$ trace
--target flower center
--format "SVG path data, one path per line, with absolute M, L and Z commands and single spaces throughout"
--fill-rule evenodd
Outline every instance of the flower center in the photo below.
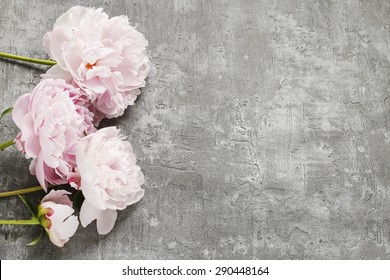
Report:
M 96 67 L 96 63 L 97 63 L 96 61 L 94 64 L 87 63 L 85 66 L 86 69 L 92 69 L 95 65 Z

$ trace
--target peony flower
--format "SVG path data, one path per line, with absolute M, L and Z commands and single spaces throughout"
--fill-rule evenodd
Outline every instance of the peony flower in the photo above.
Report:
M 148 43 L 144 36 L 133 27 L 129 25 L 128 18 L 124 16 L 109 18 L 102 8 L 97 9 L 75 6 L 57 19 L 53 30 L 45 34 L 43 41 L 44 48 L 51 58 L 57 62 L 43 77 L 48 78 L 61 78 L 80 87 L 86 94 L 91 102 L 91 109 L 95 114 L 97 124 L 102 117 L 112 118 L 122 115 L 128 105 L 133 105 L 140 92 L 139 88 L 145 86 L 145 79 L 149 72 L 148 58 L 144 53 Z
M 99 234 L 106 234 L 111 231 L 115 223 L 117 216 L 117 210 L 123 210 L 129 205 L 136 203 L 144 196 L 144 190 L 140 187 L 144 182 L 144 177 L 139 166 L 136 165 L 136 158 L 129 142 L 123 140 L 126 138 L 118 134 L 121 131 L 113 127 L 108 127 L 99 130 L 81 139 L 76 150 L 76 160 L 80 181 L 79 181 L 81 190 L 85 198 L 80 213 L 80 222 L 84 228 L 95 219 L 97 220 L 97 230 Z
M 75 88 L 61 80 L 56 80 L 48 79 L 40 82 L 33 90 L 30 94 L 26 94 L 22 96 L 17 100 L 12 113 L 13 119 L 21 131 L 15 139 L 17 148 L 24 153 L 26 158 L 31 158 L 33 159 L 30 165 L 30 173 L 36 176 L 41 186 L 46 190 L 47 182 L 54 184 L 62 184 L 67 182 L 67 176 L 75 168 L 75 154 L 76 146 L 80 138 L 87 134 L 92 133 L 95 129 L 92 123 L 93 114 L 84 107 L 85 103 L 79 89 Z
M 59 247 L 63 247 L 66 242 L 74 235 L 78 227 L 79 222 L 76 216 L 72 215 L 74 213 L 74 209 L 72 207 L 72 203 L 66 194 L 71 194 L 64 190 L 59 190 L 57 191 L 53 190 L 45 196 L 38 207 L 38 219 L 48 234 L 49 238 L 53 244 Z

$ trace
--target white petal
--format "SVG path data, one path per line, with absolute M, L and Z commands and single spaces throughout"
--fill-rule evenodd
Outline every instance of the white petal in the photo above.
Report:
M 85 227 L 89 225 L 93 220 L 97 219 L 98 215 L 101 210 L 98 209 L 89 204 L 87 200 L 85 200 L 82 205 L 80 212 L 80 221 L 82 226 Z
M 47 79 L 62 79 L 68 82 L 69 82 L 72 80 L 72 76 L 68 72 L 64 70 L 58 65 L 54 65 L 44 74 L 41 75 L 42 78 Z
M 35 167 L 35 173 L 38 181 L 42 187 L 45 192 L 47 192 L 47 187 L 45 178 L 44 173 L 43 161 L 41 153 L 38 156 Z
M 85 200 L 81 208 L 80 215 L 80 221 L 82 226 L 85 227 L 90 224 L 93 220 L 97 219 L 97 229 L 98 233 L 102 235 L 106 234 L 111 231 L 115 224 L 117 217 L 117 210 L 100 210 L 94 207 Z
M 79 223 L 78 219 L 76 216 L 72 215 L 70 217 L 65 220 L 62 224 L 61 228 L 58 231 L 62 240 L 67 240 L 74 235 L 78 227 Z
M 37 136 L 34 131 L 34 126 L 35 124 L 33 119 L 32 118 L 31 113 L 28 113 L 22 118 L 21 123 L 21 132 L 22 130 L 21 140 L 24 141 L 25 153 L 29 156 L 35 158 L 37 157 L 41 150 L 38 134 Z
M 63 190 L 51 190 L 42 200 L 42 202 L 49 201 L 51 201 L 58 204 L 68 205 L 68 206 L 72 207 L 72 203 L 67 195 L 67 194 L 71 194 L 70 192 Z
M 95 181 L 96 180 L 88 180 L 87 175 L 81 178 L 81 189 L 86 201 L 88 201 L 92 207 L 102 210 L 106 210 L 106 207 L 102 198 L 102 190 L 92 181 Z M 93 182 L 89 182 L 87 181 L 91 181 Z
M 100 214 L 97 220 L 97 230 L 100 235 L 104 235 L 110 232 L 113 228 L 115 224 L 115 222 L 117 218 L 117 211 L 108 209 L 109 210 L 100 210 Z
M 65 220 L 73 214 L 74 210 L 73 208 L 66 205 L 58 204 L 50 201 L 48 202 L 44 202 L 43 204 L 46 208 L 46 204 L 51 203 L 50 208 L 52 208 L 54 212 L 53 213 L 49 218 L 51 220 L 52 226 L 53 227 L 60 233 L 62 229 L 64 221 Z
M 30 95 L 29 94 L 25 94 L 19 98 L 18 99 L 15 104 L 12 112 L 12 116 L 14 121 L 19 128 L 21 128 L 21 121 L 23 118 L 28 112 L 28 108 L 30 99 Z
M 131 204 L 135 204 L 136 203 L 143 197 L 145 192 L 144 189 L 140 189 L 140 190 L 136 192 L 132 201 L 131 200 Z
M 53 229 L 45 229 L 48 235 L 51 242 L 58 247 L 62 248 L 64 246 L 65 242 L 63 242 L 60 238 L 58 233 Z

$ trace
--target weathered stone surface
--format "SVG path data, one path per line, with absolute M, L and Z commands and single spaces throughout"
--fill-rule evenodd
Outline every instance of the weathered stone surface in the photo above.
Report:
M 259 1 L 135 1 L 129 1 L 82 1 L 83 5 L 102 6 L 110 16 L 127 14 L 150 41 L 149 52 L 153 66 L 147 85 L 137 102 L 120 119 L 108 123 L 118 125 L 132 142 L 146 177 L 146 196 L 140 203 L 121 212 L 114 230 L 103 238 L 97 234 L 94 225 L 80 230 L 63 249 L 57 249 L 46 239 L 34 247 L 24 246 L 40 232 L 34 227 L 0 226 L 0 259 L 306 259 L 390 259 L 390 98 L 390 6 L 388 1 L 333 1 L 329 0 Z M 46 56 L 41 46 L 42 35 L 52 27 L 56 18 L 79 1 L 31 1 L 0 0 L 0 51 L 42 58 Z M 46 68 L 0 59 L 0 109 L 10 107 L 19 96 L 33 88 Z M 36 185 L 35 179 L 28 174 L 28 162 L 13 148 L 0 153 L 0 190 L 5 191 L 18 187 Z M 0 218 L 28 218 L 28 212 L 17 198 L 0 200 Z M 9 116 L 1 122 L 0 140 L 5 141 L 15 136 L 18 130 Z

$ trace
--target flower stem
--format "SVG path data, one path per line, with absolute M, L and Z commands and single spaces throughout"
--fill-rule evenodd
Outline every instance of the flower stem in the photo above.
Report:
M 55 65 L 56 63 L 56 61 L 51 60 L 47 60 L 31 58 L 17 55 L 10 54 L 2 52 L 0 52 L 0 57 L 4 57 L 10 59 L 25 61 L 25 62 L 41 64 L 48 65 Z
M 15 143 L 15 139 L 11 139 L 13 140 L 10 140 L 0 144 L 0 151 L 2 151 L 8 147 L 14 145 Z
M 0 224 L 4 224 L 19 225 L 39 225 L 40 223 L 37 218 L 32 218 L 28 220 L 0 220 Z
M 4 192 L 0 193 L 0 198 L 3 197 L 7 197 L 11 196 L 24 194 L 29 193 L 36 192 L 42 190 L 43 190 L 41 186 L 35 186 L 37 187 L 32 187 L 19 190 L 12 191 L 6 192 Z M 49 185 L 48 187 L 50 187 Z

